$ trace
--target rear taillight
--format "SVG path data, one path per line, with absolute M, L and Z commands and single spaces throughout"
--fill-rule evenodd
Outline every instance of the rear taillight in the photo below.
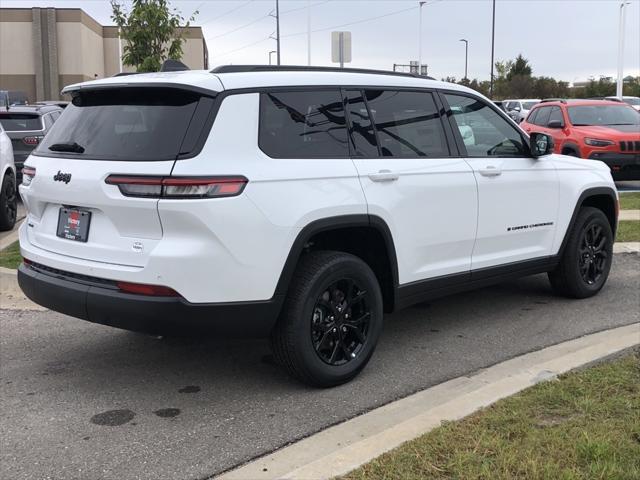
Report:
M 120 291 L 127 293 L 152 296 L 179 297 L 180 295 L 174 290 L 168 287 L 164 286 L 142 284 L 127 282 L 117 282 L 117 286 Z
M 193 177 L 165 177 L 143 176 L 111 175 L 105 179 L 106 184 L 118 186 L 122 194 L 126 196 L 139 197 L 185 199 L 229 197 L 239 195 L 243 190 L 249 179 L 241 176 Z
M 42 136 L 27 136 L 22 138 L 22 140 L 25 145 L 32 146 L 37 146 L 39 143 L 44 137 Z
M 21 171 L 22 173 L 22 185 L 27 186 L 29 186 L 31 183 L 36 174 L 36 169 L 32 167 L 24 166 Z

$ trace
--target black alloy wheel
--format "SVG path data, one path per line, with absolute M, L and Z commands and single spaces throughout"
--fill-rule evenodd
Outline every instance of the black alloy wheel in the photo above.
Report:
M 607 234 L 602 226 L 596 223 L 588 224 L 583 232 L 579 250 L 578 249 L 579 259 L 579 268 L 581 276 L 584 282 L 589 285 L 593 285 L 599 282 L 608 265 L 609 254 L 605 248 L 609 241 Z
M 314 308 L 311 325 L 311 333 L 313 345 L 316 353 L 322 361 L 333 366 L 343 365 L 355 359 L 362 351 L 367 339 L 371 315 L 367 291 L 359 288 L 355 281 L 349 278 L 345 278 L 332 283 L 319 297 Z

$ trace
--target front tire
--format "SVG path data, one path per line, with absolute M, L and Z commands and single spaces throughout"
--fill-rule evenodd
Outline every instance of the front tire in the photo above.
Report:
M 16 221 L 17 213 L 17 198 L 15 180 L 12 174 L 4 176 L 0 190 L 0 231 L 5 231 L 13 229 Z
M 572 298 L 586 298 L 595 295 L 602 289 L 609 275 L 613 256 L 613 235 L 611 227 L 607 218 L 601 210 L 591 207 L 583 207 L 579 212 L 573 229 L 570 234 L 569 238 L 558 267 L 548 275 L 554 291 L 558 294 Z
M 276 361 L 285 368 L 290 375 L 306 384 L 317 387 L 331 387 L 348 382 L 362 370 L 371 358 L 382 329 L 383 315 L 382 295 L 376 276 L 367 264 L 357 257 L 346 253 L 329 251 L 319 251 L 306 254 L 301 260 L 294 275 L 279 319 L 271 335 L 271 345 Z

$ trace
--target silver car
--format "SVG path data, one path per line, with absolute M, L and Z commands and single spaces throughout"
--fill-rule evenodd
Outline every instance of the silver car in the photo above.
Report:
M 517 123 L 522 122 L 528 115 L 533 106 L 540 102 L 540 99 L 514 99 L 512 100 L 504 100 L 503 103 L 505 110 L 510 117 Z

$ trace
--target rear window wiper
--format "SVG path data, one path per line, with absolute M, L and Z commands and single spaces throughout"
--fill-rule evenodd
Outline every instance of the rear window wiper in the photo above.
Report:
M 86 149 L 74 141 L 71 143 L 56 143 L 49 146 L 48 149 L 52 151 L 60 152 L 83 153 Z

